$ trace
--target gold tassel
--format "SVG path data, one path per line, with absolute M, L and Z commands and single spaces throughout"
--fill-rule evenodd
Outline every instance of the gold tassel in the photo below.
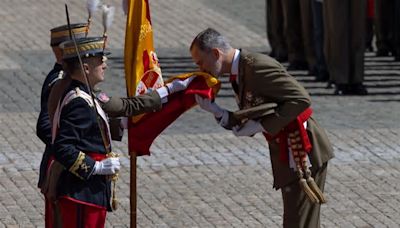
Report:
M 112 210 L 114 211 L 118 209 L 119 202 L 118 201 L 116 194 L 116 183 L 118 179 L 119 175 L 118 173 L 114 174 L 109 176 L 109 177 L 111 180 L 113 185 L 112 188 L 111 205 Z M 119 157 L 119 155 L 117 153 L 111 152 L 107 154 L 107 157 Z
M 297 175 L 299 178 L 299 184 L 301 188 L 306 194 L 313 204 L 314 203 L 319 203 L 319 200 L 312 190 L 310 188 L 307 183 L 306 179 L 303 176 L 304 174 L 301 167 L 299 161 L 297 164 L 297 172 L 296 170 Z
M 308 185 L 319 200 L 319 203 L 322 204 L 326 203 L 327 201 L 324 195 L 314 180 L 310 175 L 307 179 L 307 183 Z
M 117 210 L 119 205 L 118 198 L 116 196 L 116 179 L 115 181 L 113 177 L 113 184 L 112 197 L 111 206 L 113 211 Z
M 326 199 L 318 186 L 311 175 L 311 171 L 308 165 L 307 159 L 303 159 L 302 164 L 303 162 L 303 167 L 305 167 L 305 176 L 308 185 L 313 192 L 315 196 L 319 199 L 319 203 L 321 204 L 326 203 Z
M 307 181 L 303 178 L 302 177 L 299 181 L 300 186 L 306 194 L 313 204 L 314 203 L 320 203 L 318 198 L 310 188 L 307 183 Z

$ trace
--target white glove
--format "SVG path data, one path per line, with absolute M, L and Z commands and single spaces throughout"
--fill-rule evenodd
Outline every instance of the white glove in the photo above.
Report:
M 260 122 L 259 121 L 249 120 L 243 125 L 241 126 L 236 126 L 232 128 L 232 131 L 235 136 L 252 136 L 257 133 L 260 132 L 264 131 L 264 129 Z
M 111 158 L 107 158 L 101 161 L 96 161 L 94 168 L 93 175 L 111 175 L 116 173 L 120 170 L 121 164 L 120 166 L 120 161 L 118 157 L 109 157 Z
M 195 94 L 195 99 L 197 103 L 202 109 L 211 113 L 216 117 L 219 124 L 220 125 L 225 128 L 228 123 L 229 118 L 229 114 L 228 111 L 220 107 L 214 102 L 209 99 L 204 98 L 199 95 Z
M 171 82 L 166 84 L 165 86 L 168 88 L 169 94 L 173 94 L 173 93 L 181 91 L 187 88 L 190 83 L 195 77 L 195 75 L 184 80 L 176 79 Z
M 214 102 L 209 99 L 201 97 L 201 96 L 196 94 L 195 97 L 195 99 L 197 103 L 202 109 L 211 113 L 213 113 L 216 118 L 221 118 L 224 114 L 225 111 L 226 113 L 226 110 L 220 107 Z

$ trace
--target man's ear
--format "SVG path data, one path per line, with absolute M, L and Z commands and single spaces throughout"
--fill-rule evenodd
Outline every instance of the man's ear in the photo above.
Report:
M 87 63 L 83 63 L 83 68 L 85 72 L 86 75 L 90 74 L 89 73 L 89 64 Z
M 221 51 L 217 48 L 212 48 L 212 52 L 213 56 L 217 59 L 219 59 L 220 55 L 221 55 Z

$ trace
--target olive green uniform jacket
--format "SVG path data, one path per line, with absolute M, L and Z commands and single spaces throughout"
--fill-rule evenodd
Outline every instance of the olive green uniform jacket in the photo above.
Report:
M 306 90 L 292 76 L 288 74 L 284 67 L 275 60 L 267 55 L 250 53 L 242 49 L 240 53 L 238 84 L 239 88 L 237 96 L 238 105 L 241 110 L 273 102 L 276 106 L 271 114 L 265 115 L 260 118 L 261 123 L 266 132 L 274 136 L 280 132 L 287 124 L 296 119 L 296 117 L 311 105 L 310 97 Z M 311 117 L 307 122 L 307 130 L 312 146 L 312 150 L 310 153 L 310 159 L 312 166 L 312 171 L 315 171 L 330 159 L 334 157 L 332 146 L 323 128 Z M 274 179 L 274 188 L 279 189 L 286 185 L 290 184 L 298 179 L 293 169 L 289 168 L 289 163 L 279 159 L 279 144 L 274 140 L 269 142 L 269 147 Z M 230 114 L 230 119 L 234 116 Z M 236 122 L 229 120 L 230 123 Z

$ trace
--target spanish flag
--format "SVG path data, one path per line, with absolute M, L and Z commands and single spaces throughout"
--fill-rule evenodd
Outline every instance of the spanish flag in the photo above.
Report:
M 158 88 L 163 85 L 162 75 L 157 56 L 154 49 L 153 40 L 153 33 L 150 14 L 149 0 L 130 0 L 128 3 L 127 19 L 125 41 L 124 57 L 125 67 L 125 72 L 127 91 L 128 97 L 146 93 L 148 89 Z
M 163 81 L 160 66 L 153 45 L 153 33 L 150 15 L 149 0 L 129 0 L 128 5 L 124 56 L 125 64 L 125 73 L 128 97 L 130 97 L 145 93 L 150 89 L 155 89 L 163 86 Z M 179 92 L 168 97 L 168 101 L 160 111 L 143 115 L 132 117 L 128 122 L 128 141 L 129 153 L 137 156 L 146 155 L 150 155 L 149 148 L 157 136 L 183 113 L 188 110 L 196 104 L 194 95 L 197 94 L 206 98 L 213 99 L 217 93 L 220 87 L 220 82 L 214 77 L 208 74 L 200 72 L 193 72 L 172 77 L 169 81 L 174 79 L 183 80 L 189 77 L 195 77 L 186 90 Z
M 163 81 L 161 71 L 156 53 L 154 49 L 153 40 L 153 32 L 150 14 L 149 0 L 127 0 L 127 16 L 124 53 L 125 74 L 127 93 L 128 97 L 130 97 L 145 93 L 150 89 L 157 88 L 163 85 Z M 128 137 L 131 137 L 131 130 L 129 126 L 139 121 L 142 115 L 129 118 L 128 127 Z

